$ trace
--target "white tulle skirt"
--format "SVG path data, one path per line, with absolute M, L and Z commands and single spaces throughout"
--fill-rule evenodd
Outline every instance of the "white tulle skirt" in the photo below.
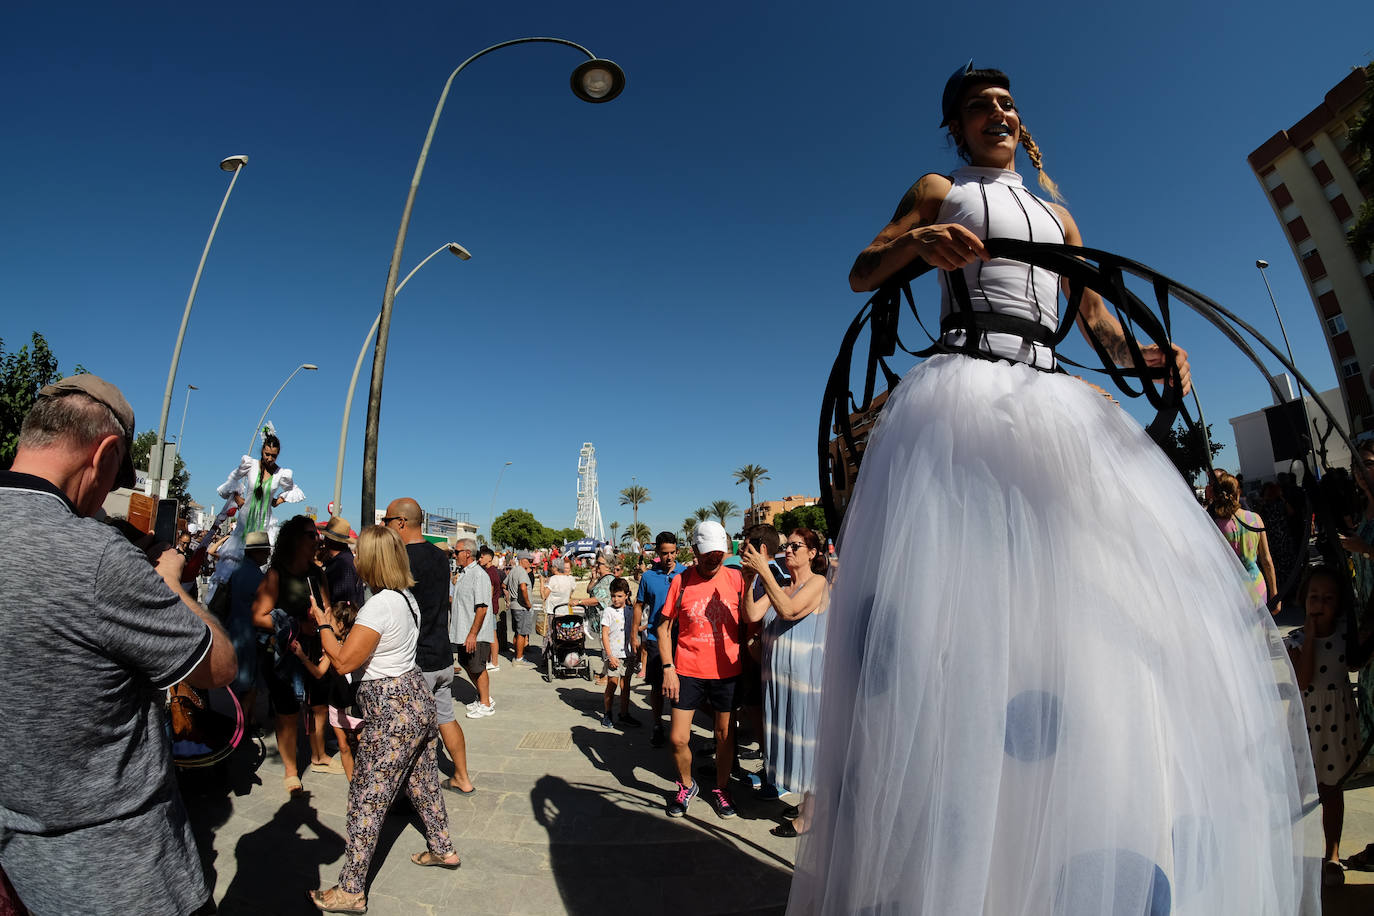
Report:
M 845 521 L 830 613 L 817 766 L 816 808 L 801 843 L 788 913 L 1026 916 L 1285 916 L 1318 911 L 1320 836 L 1310 753 L 1292 672 L 1268 613 L 1250 602 L 1241 565 L 1169 461 L 1125 411 L 1079 380 L 1000 362 L 941 355 L 914 368 L 891 396 L 869 446 Z

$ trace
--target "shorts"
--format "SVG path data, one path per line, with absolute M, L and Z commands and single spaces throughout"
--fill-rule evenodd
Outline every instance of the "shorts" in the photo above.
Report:
M 437 724 L 443 724 L 455 721 L 451 688 L 455 678 L 454 672 L 452 667 L 421 673 L 427 686 L 433 695 L 436 704 Z
M 661 688 L 663 680 L 662 660 L 658 652 L 657 643 L 646 643 L 648 650 L 648 656 L 643 675 L 644 681 L 654 688 Z
M 695 710 L 704 705 L 710 706 L 715 713 L 730 712 L 736 708 L 735 699 L 737 690 L 738 676 L 720 679 L 702 678 L 683 675 L 679 675 L 679 697 L 672 701 L 672 708 L 682 710 Z
M 463 644 L 451 644 L 458 664 L 474 681 L 486 671 L 486 666 L 491 659 L 491 650 L 492 644 L 488 642 L 477 642 L 473 653 L 468 653 Z
M 265 669 L 265 679 L 267 684 L 270 710 L 273 715 L 282 716 L 296 715 L 302 707 L 295 694 L 291 681 L 280 677 L 277 672 L 274 660 L 269 659 Z M 320 680 L 313 677 L 307 672 L 303 672 L 306 706 L 314 707 L 326 705 L 327 698 L 325 689 Z
M 534 611 L 530 608 L 511 607 L 510 611 L 514 624 L 514 631 L 516 635 L 527 638 L 533 633 L 534 619 Z
M 617 680 L 626 679 L 632 675 L 633 671 L 633 661 L 627 663 L 627 659 L 621 658 L 616 658 L 619 667 L 613 669 L 609 667 L 609 661 L 603 664 L 602 676 Z
M 353 717 L 337 707 L 329 706 L 328 719 L 331 726 L 348 731 L 355 731 L 359 729 L 365 720 Z

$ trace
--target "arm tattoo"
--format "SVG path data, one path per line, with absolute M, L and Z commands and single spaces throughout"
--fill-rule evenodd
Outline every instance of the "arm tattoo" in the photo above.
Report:
M 919 181 L 910 187 L 901 200 L 891 220 L 894 223 L 902 220 L 914 211 L 920 203 L 919 186 Z
M 1124 334 L 1118 322 L 1106 314 L 1088 320 L 1088 328 L 1116 365 L 1122 367 L 1130 367 L 1133 363 L 1126 343 Z
M 871 248 L 863 251 L 856 260 L 855 267 L 855 271 L 860 275 L 864 277 L 870 276 L 878 267 L 882 258 L 881 251 L 875 248 Z

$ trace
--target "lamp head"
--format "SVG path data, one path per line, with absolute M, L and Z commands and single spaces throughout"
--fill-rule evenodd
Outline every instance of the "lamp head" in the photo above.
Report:
M 1261 270 L 1266 269 L 1269 265 L 1268 261 L 1261 259 L 1257 259 L 1255 263 L 1257 268 Z
M 313 371 L 318 369 L 318 366 L 311 364 L 303 364 L 300 368 Z
M 189 390 L 198 390 L 198 386 L 196 386 L 192 384 L 188 384 L 187 386 Z
M 220 162 L 220 168 L 225 171 L 230 172 L 235 172 L 248 162 L 248 155 L 239 155 L 229 156 Z
M 466 261 L 471 258 L 470 252 L 463 246 L 455 242 L 450 242 L 447 247 L 450 252 L 462 260 Z
M 573 71 L 571 78 L 571 89 L 577 97 L 589 103 L 599 103 L 611 101 L 622 92 L 626 82 L 625 74 L 619 66 L 609 60 L 593 59 L 584 62 Z

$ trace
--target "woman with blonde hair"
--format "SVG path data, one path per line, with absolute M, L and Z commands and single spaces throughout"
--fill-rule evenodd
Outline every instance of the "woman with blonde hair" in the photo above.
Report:
M 409 590 L 414 583 L 404 545 L 396 531 L 379 525 L 363 530 L 358 543 L 358 572 L 374 594 L 359 612 L 346 638 L 340 638 L 334 614 L 312 603 L 311 616 L 318 625 L 325 654 L 339 674 L 363 671 L 356 700 L 364 713 L 347 805 L 347 851 L 337 886 L 309 894 L 320 911 L 342 913 L 366 912 L 366 876 L 386 814 L 402 785 L 423 823 L 429 849 L 410 857 L 416 865 L 457 869 L 461 862 L 451 843 L 436 761 L 437 714 L 433 697 L 414 661 L 419 632 L 419 608 Z
M 1277 596 L 1275 568 L 1270 554 L 1264 522 L 1257 513 L 1240 508 L 1240 487 L 1238 479 L 1224 471 L 1217 471 L 1212 485 L 1207 510 L 1245 568 L 1251 596 L 1258 605 L 1263 605 L 1269 596 Z M 1271 613 L 1277 615 L 1281 609 L 1281 601 L 1275 600 Z

